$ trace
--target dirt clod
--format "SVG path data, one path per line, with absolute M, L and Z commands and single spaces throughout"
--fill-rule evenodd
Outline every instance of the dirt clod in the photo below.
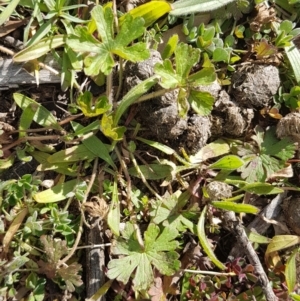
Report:
M 210 132 L 211 124 L 211 123 L 208 117 L 196 115 L 194 115 L 189 118 L 188 122 L 188 126 L 186 132 L 187 133 L 183 135 L 182 141 L 185 141 L 185 149 L 187 149 L 190 153 L 194 153 L 196 152 L 204 146 L 206 145 L 207 141 L 211 135 L 211 130 Z
M 300 199 L 299 197 L 297 198 L 288 198 L 284 200 L 282 207 L 286 222 L 291 229 L 298 235 L 300 235 Z
M 271 104 L 272 100 L 272 96 L 275 95 L 280 85 L 279 70 L 274 66 L 270 65 L 266 66 L 260 65 L 256 65 L 249 67 L 243 67 L 239 69 L 233 74 L 232 79 L 232 85 L 233 95 L 235 99 L 238 104 L 247 108 L 259 108 L 266 107 Z
M 224 199 L 232 197 L 232 187 L 229 185 L 225 183 L 217 181 L 213 181 L 206 186 L 206 190 L 208 195 L 211 200 L 215 200 Z
M 217 101 L 215 102 L 214 111 L 215 116 L 212 117 L 213 129 L 213 135 L 227 134 L 227 135 L 235 137 L 239 137 L 243 135 L 248 128 L 254 116 L 254 111 L 250 108 L 243 108 L 239 106 L 237 102 L 232 101 L 226 91 L 222 90 Z
M 300 139 L 300 113 L 299 113 L 293 112 L 295 113 L 290 113 L 281 119 L 277 125 L 276 132 L 278 138 L 289 137 L 293 138 L 297 138 L 297 136 L 299 141 Z

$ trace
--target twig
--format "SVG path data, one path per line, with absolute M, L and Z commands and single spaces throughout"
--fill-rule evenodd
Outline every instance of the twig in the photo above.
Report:
M 133 164 L 137 172 L 145 186 L 155 195 L 158 200 L 162 200 L 162 198 L 150 185 L 147 181 L 140 169 L 135 159 L 135 158 L 131 152 L 129 153 L 130 157 Z
M 47 70 L 55 75 L 59 75 L 59 72 L 51 67 L 41 62 L 38 62 L 38 64 L 42 69 L 46 69 Z M 15 52 L 3 46 L 0 46 L 0 52 L 2 52 L 7 54 L 11 56 L 14 56 L 15 54 Z
M 251 230 L 255 230 L 256 232 L 260 234 L 264 234 L 270 226 L 270 223 L 268 223 L 262 218 L 264 217 L 269 220 L 277 218 L 281 210 L 281 206 L 280 206 L 282 202 L 286 197 L 287 196 L 287 192 L 286 191 L 282 193 L 277 195 L 262 211 L 248 226 L 247 228 Z
M 217 276 L 235 276 L 237 275 L 233 272 L 226 273 L 220 272 L 211 271 L 195 270 L 186 269 L 182 269 L 182 272 L 196 274 L 210 275 Z
M 3 46 L 0 46 L 0 52 L 2 52 L 11 56 L 14 56 L 15 52 Z
M 232 231 L 236 237 L 239 245 L 244 250 L 249 261 L 254 267 L 261 285 L 262 289 L 267 301 L 277 301 L 278 299 L 274 293 L 272 287 L 264 270 L 261 264 L 260 260 L 248 238 L 244 229 L 240 222 L 236 218 L 234 212 L 230 211 L 224 214 L 224 218 L 227 224 Z
M 268 219 L 268 220 L 272 220 L 277 218 L 281 210 L 281 209 L 280 205 L 287 194 L 286 190 L 285 192 L 282 193 L 277 195 L 262 211 L 247 227 L 250 231 L 254 231 L 262 235 L 267 231 L 270 226 L 270 223 L 266 222 L 264 219 L 264 217 Z M 243 251 L 237 243 L 232 249 L 229 256 L 236 258 L 238 257 L 243 256 Z
M 111 246 L 111 243 L 107 243 L 103 244 L 96 244 L 81 246 L 77 247 L 77 249 L 85 249 L 89 248 L 91 249 L 98 248 L 102 248 Z
M 62 138 L 62 137 L 58 135 L 50 135 L 48 136 L 34 136 L 24 137 L 20 138 L 14 142 L 3 148 L 2 149 L 3 153 L 4 152 L 24 142 L 29 141 L 34 141 L 39 140 L 37 141 L 44 140 L 52 140 L 50 139 L 57 140 Z

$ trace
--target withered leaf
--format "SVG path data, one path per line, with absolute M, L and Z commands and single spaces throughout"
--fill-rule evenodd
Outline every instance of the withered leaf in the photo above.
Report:
M 274 55 L 277 54 L 278 51 L 276 47 L 268 43 L 269 42 L 265 39 L 263 39 L 257 43 L 254 47 L 254 51 L 256 52 L 256 58 L 259 59 L 263 59 Z
M 67 290 L 71 292 L 75 291 L 75 286 L 78 287 L 82 285 L 84 283 L 83 282 L 80 275 L 78 274 L 81 270 L 82 268 L 80 264 L 76 263 L 73 263 L 68 266 L 64 266 L 60 267 L 57 271 L 58 275 L 65 281 Z
M 62 257 L 64 255 L 68 253 L 68 249 L 66 245 L 66 241 L 63 241 L 59 239 L 53 239 L 53 238 L 49 236 L 43 235 L 40 239 L 44 247 L 45 252 L 47 257 L 47 262 L 57 265 L 57 264 Z

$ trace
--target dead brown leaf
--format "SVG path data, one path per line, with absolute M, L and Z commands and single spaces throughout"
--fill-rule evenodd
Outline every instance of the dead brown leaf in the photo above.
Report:
M 255 32 L 259 32 L 262 26 L 271 22 L 275 20 L 276 12 L 274 8 L 270 7 L 269 8 L 267 7 L 263 4 L 260 4 L 256 6 L 257 15 L 256 13 L 256 15 L 250 23 L 250 29 Z
M 27 24 L 28 20 L 26 19 L 22 20 L 11 20 L 7 21 L 4 25 L 0 27 L 0 37 L 6 36 L 8 34 L 12 32 L 18 28 L 24 25 L 25 24 Z
M 6 233 L 3 239 L 3 253 L 6 254 L 8 253 L 10 244 L 15 234 L 21 225 L 28 212 L 28 208 L 25 207 L 17 214 Z
M 106 217 L 107 213 L 108 213 L 109 207 L 104 199 L 95 196 L 91 198 L 91 201 L 87 202 L 86 202 L 83 204 L 84 208 L 89 214 L 90 216 L 95 217 L 101 217 L 102 219 Z
M 154 281 L 154 283 L 151 287 L 148 292 L 151 297 L 151 301 L 163 301 L 167 300 L 166 297 L 166 296 L 163 290 L 162 281 L 161 277 L 156 277 Z

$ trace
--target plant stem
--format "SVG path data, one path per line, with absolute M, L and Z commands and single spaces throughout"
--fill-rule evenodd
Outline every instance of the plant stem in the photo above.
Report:
M 81 216 L 79 227 L 76 239 L 72 248 L 67 256 L 59 261 L 58 265 L 60 266 L 66 263 L 73 255 L 78 247 L 83 231 L 83 216 Z M 98 158 L 96 158 L 94 162 L 93 169 L 89 184 L 85 193 L 84 200 L 83 198 L 82 204 L 84 204 L 85 203 L 93 185 L 96 178 L 97 171 L 98 165 Z
M 165 95 L 165 93 L 172 91 L 178 88 L 174 88 L 169 89 L 164 89 L 153 92 L 142 96 L 134 102 L 137 103 L 138 103 L 151 99 L 161 96 Z
M 221 272 L 209 271 L 197 270 L 183 269 L 182 271 L 186 273 L 199 274 L 209 275 L 220 276 L 235 276 L 237 275 L 233 272 L 225 273 Z
M 107 247 L 111 246 L 111 243 L 107 243 L 103 244 L 94 244 L 90 245 L 82 246 L 77 247 L 77 249 L 85 249 L 89 248 L 91 249 L 96 248 L 100 248 Z
M 131 200 L 131 181 L 127 168 L 126 164 L 119 151 L 118 147 L 116 147 L 115 150 L 117 156 L 121 165 L 122 170 L 125 176 L 127 182 L 126 183 L 126 192 L 127 196 L 126 197 L 126 201 L 128 206 L 128 210 L 131 212 L 132 212 L 133 208 Z
M 56 140 L 60 140 L 61 138 L 61 136 L 57 135 L 51 135 L 47 136 L 34 136 L 24 137 L 20 138 L 16 141 L 3 148 L 2 149 L 3 152 L 8 150 L 24 142 L 29 141 L 33 141 L 48 140 L 52 140 L 50 139 Z
M 131 152 L 129 152 L 131 160 L 132 161 L 135 168 L 142 181 L 147 188 L 155 195 L 158 200 L 162 200 L 162 197 L 150 186 L 140 169 L 135 159 L 135 158 Z

